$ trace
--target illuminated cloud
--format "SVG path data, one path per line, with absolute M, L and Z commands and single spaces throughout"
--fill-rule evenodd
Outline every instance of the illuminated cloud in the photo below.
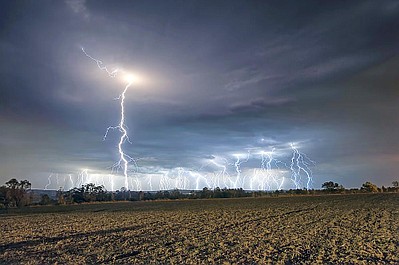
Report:
M 162 181 L 163 188 L 173 184 L 169 180 L 181 174 L 179 185 L 187 185 L 186 179 L 199 178 L 198 185 L 218 183 L 215 177 L 223 173 L 223 164 L 227 158 L 230 164 L 225 171 L 233 177 L 235 173 L 233 153 L 259 152 L 273 147 L 281 153 L 281 160 L 290 158 L 290 142 L 300 142 L 299 150 L 309 155 L 318 164 L 313 169 L 313 187 L 320 187 L 324 181 L 333 180 L 349 187 L 359 186 L 368 179 L 380 185 L 390 185 L 399 169 L 395 159 L 399 147 L 396 141 L 399 125 L 396 115 L 399 111 L 397 89 L 399 11 L 396 1 L 328 2 L 279 2 L 274 5 L 263 2 L 227 1 L 210 4 L 202 1 L 176 3 L 167 1 L 74 1 L 48 1 L 39 6 L 34 2 L 5 1 L 0 11 L 0 76 L 0 126 L 2 130 L 0 140 L 0 178 L 3 183 L 10 178 L 29 178 L 35 188 L 44 188 L 51 173 L 64 177 L 69 184 L 69 174 L 76 176 L 85 168 L 96 178 L 103 174 L 106 180 L 114 161 L 119 160 L 116 145 L 119 134 L 110 134 L 105 142 L 102 137 L 107 126 L 114 124 L 120 110 L 119 102 L 115 100 L 124 84 L 123 76 L 115 80 L 102 73 L 82 54 L 81 47 L 90 48 L 90 54 L 100 57 L 107 65 L 143 75 L 146 87 L 135 87 L 126 94 L 126 124 L 132 145 L 125 145 L 126 153 L 137 159 L 139 183 L 133 174 L 128 184 L 147 189 Z M 253 176 L 261 166 L 259 154 L 242 165 L 242 176 Z M 125 185 L 116 174 L 114 188 Z M 225 174 L 221 184 L 230 182 Z M 259 179 L 252 184 L 263 186 Z

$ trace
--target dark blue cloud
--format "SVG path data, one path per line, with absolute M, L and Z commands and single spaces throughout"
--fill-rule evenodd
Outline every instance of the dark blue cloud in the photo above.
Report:
M 58 1 L 7 1 L 3 3 L 0 18 L 0 121 L 2 130 L 0 175 L 3 182 L 10 177 L 31 177 L 34 187 L 44 187 L 49 173 L 73 174 L 85 168 L 106 176 L 117 155 L 116 144 L 119 135 L 114 131 L 105 142 L 101 140 L 106 128 L 118 122 L 119 104 L 115 99 L 125 84 L 109 77 L 81 52 L 81 46 L 108 65 L 142 73 L 147 79 L 147 84 L 128 91 L 126 102 L 127 123 L 133 144 L 124 146 L 128 153 L 137 158 L 139 174 L 178 175 L 216 172 L 223 158 L 228 160 L 234 174 L 234 154 L 278 148 L 280 157 L 289 163 L 291 152 L 289 143 L 294 142 L 318 163 L 314 169 L 314 184 L 317 188 L 325 180 L 336 179 L 348 186 L 358 186 L 368 179 L 387 186 L 396 177 L 398 156 L 396 138 L 399 126 L 396 117 L 398 92 L 397 88 L 399 7 L 395 1 L 318 2 L 218 1 L 97 1 L 69 0 L 64 2 Z M 243 168 L 259 167 L 259 157 L 254 156 Z

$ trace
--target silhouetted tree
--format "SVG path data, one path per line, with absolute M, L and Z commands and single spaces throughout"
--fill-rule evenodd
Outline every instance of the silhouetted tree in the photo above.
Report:
M 5 183 L 8 190 L 6 193 L 7 199 L 8 200 L 10 204 L 14 204 L 17 207 L 22 207 L 24 203 L 24 198 L 25 200 L 25 204 L 27 203 L 28 197 L 26 196 L 27 192 L 31 188 L 31 184 L 30 182 L 26 180 L 18 181 L 14 178 Z
M 177 189 L 172 190 L 170 193 L 170 197 L 168 198 L 173 199 L 181 199 L 183 196 L 181 192 Z
M 212 192 L 206 187 L 204 187 L 201 193 L 201 198 L 211 198 L 212 194 Z
M 142 191 L 141 190 L 138 194 L 138 200 L 140 201 L 144 199 L 144 192 Z
M 116 196 L 117 200 L 127 200 L 128 198 L 128 192 L 127 188 L 123 187 L 121 187 L 119 191 L 118 189 L 116 192 Z
M 0 189 L 0 204 L 2 204 L 6 210 L 7 210 L 11 202 L 10 190 L 5 186 L 1 186 Z
M 62 189 L 61 187 L 58 191 L 57 189 L 56 197 L 57 199 L 57 203 L 62 205 L 66 203 L 66 198 L 65 200 L 66 195 Z
M 387 187 L 387 192 L 399 192 L 399 181 L 393 181 L 392 183 L 392 187 Z
M 335 192 L 344 190 L 344 187 L 341 185 L 337 183 L 332 182 L 334 181 L 328 181 L 330 182 L 326 182 L 322 184 L 322 188 L 327 191 L 330 192 Z
M 370 182 L 366 182 L 362 185 L 361 190 L 362 190 L 366 192 L 377 192 L 379 191 L 378 187 L 374 184 Z
M 76 187 L 66 192 L 62 192 L 60 189 L 57 193 L 59 203 L 65 202 L 68 203 L 77 203 L 97 201 L 103 201 L 112 199 L 112 194 L 108 194 L 104 187 L 105 186 L 97 186 L 92 183 L 91 183 L 80 186 L 82 187 L 79 188 Z
M 222 198 L 222 194 L 223 196 L 221 189 L 218 187 L 216 187 L 213 191 L 213 198 Z

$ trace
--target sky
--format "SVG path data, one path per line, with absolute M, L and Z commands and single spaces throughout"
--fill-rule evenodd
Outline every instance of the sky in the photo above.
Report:
M 89 182 L 105 185 L 111 191 L 126 185 L 131 190 L 200 189 L 204 186 L 270 190 L 296 188 L 320 188 L 325 181 L 333 181 L 348 187 L 359 187 L 366 181 L 387 186 L 399 178 L 399 103 L 399 1 L 389 1 L 123 1 L 81 0 L 41 1 L 1 1 L 0 13 L 0 185 L 12 178 L 31 180 L 32 188 L 67 189 Z M 129 163 L 126 184 L 122 168 L 111 168 L 120 159 L 117 146 L 122 132 L 113 130 L 103 139 L 108 126 L 118 126 L 121 116 L 120 95 L 127 84 L 122 73 L 133 73 L 140 81 L 132 84 L 126 91 L 125 107 L 125 122 L 131 143 L 122 143 L 123 151 L 135 160 Z M 123 69 L 113 79 L 82 52 L 82 48 L 109 69 Z

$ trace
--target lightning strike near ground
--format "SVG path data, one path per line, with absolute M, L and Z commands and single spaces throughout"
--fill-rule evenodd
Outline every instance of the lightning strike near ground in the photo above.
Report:
M 290 145 L 292 149 L 293 153 L 292 155 L 290 167 L 292 174 L 292 180 L 294 184 L 297 189 L 301 189 L 301 181 L 302 175 L 306 175 L 306 189 L 310 189 L 312 181 L 312 172 L 309 166 L 314 165 L 315 165 L 315 162 L 310 159 L 306 156 L 306 154 L 301 153 L 297 148 L 294 143 L 291 143 Z
M 124 89 L 117 99 L 120 101 L 120 120 L 118 125 L 108 127 L 105 134 L 103 138 L 104 140 L 107 138 L 109 131 L 117 129 L 121 133 L 119 141 L 117 146 L 118 148 L 119 160 L 113 165 L 113 169 L 117 174 L 121 168 L 123 173 L 124 179 L 124 185 L 127 190 L 129 188 L 128 175 L 128 167 L 130 162 L 134 162 L 134 159 L 125 153 L 123 146 L 126 141 L 130 142 L 127 130 L 125 123 L 125 105 L 126 93 L 133 81 L 128 75 L 126 79 L 127 83 Z M 102 61 L 95 58 L 90 55 L 82 48 L 82 52 L 89 58 L 95 62 L 100 70 L 104 71 L 112 78 L 116 77 L 119 72 L 125 72 L 118 69 L 110 70 L 104 65 Z

